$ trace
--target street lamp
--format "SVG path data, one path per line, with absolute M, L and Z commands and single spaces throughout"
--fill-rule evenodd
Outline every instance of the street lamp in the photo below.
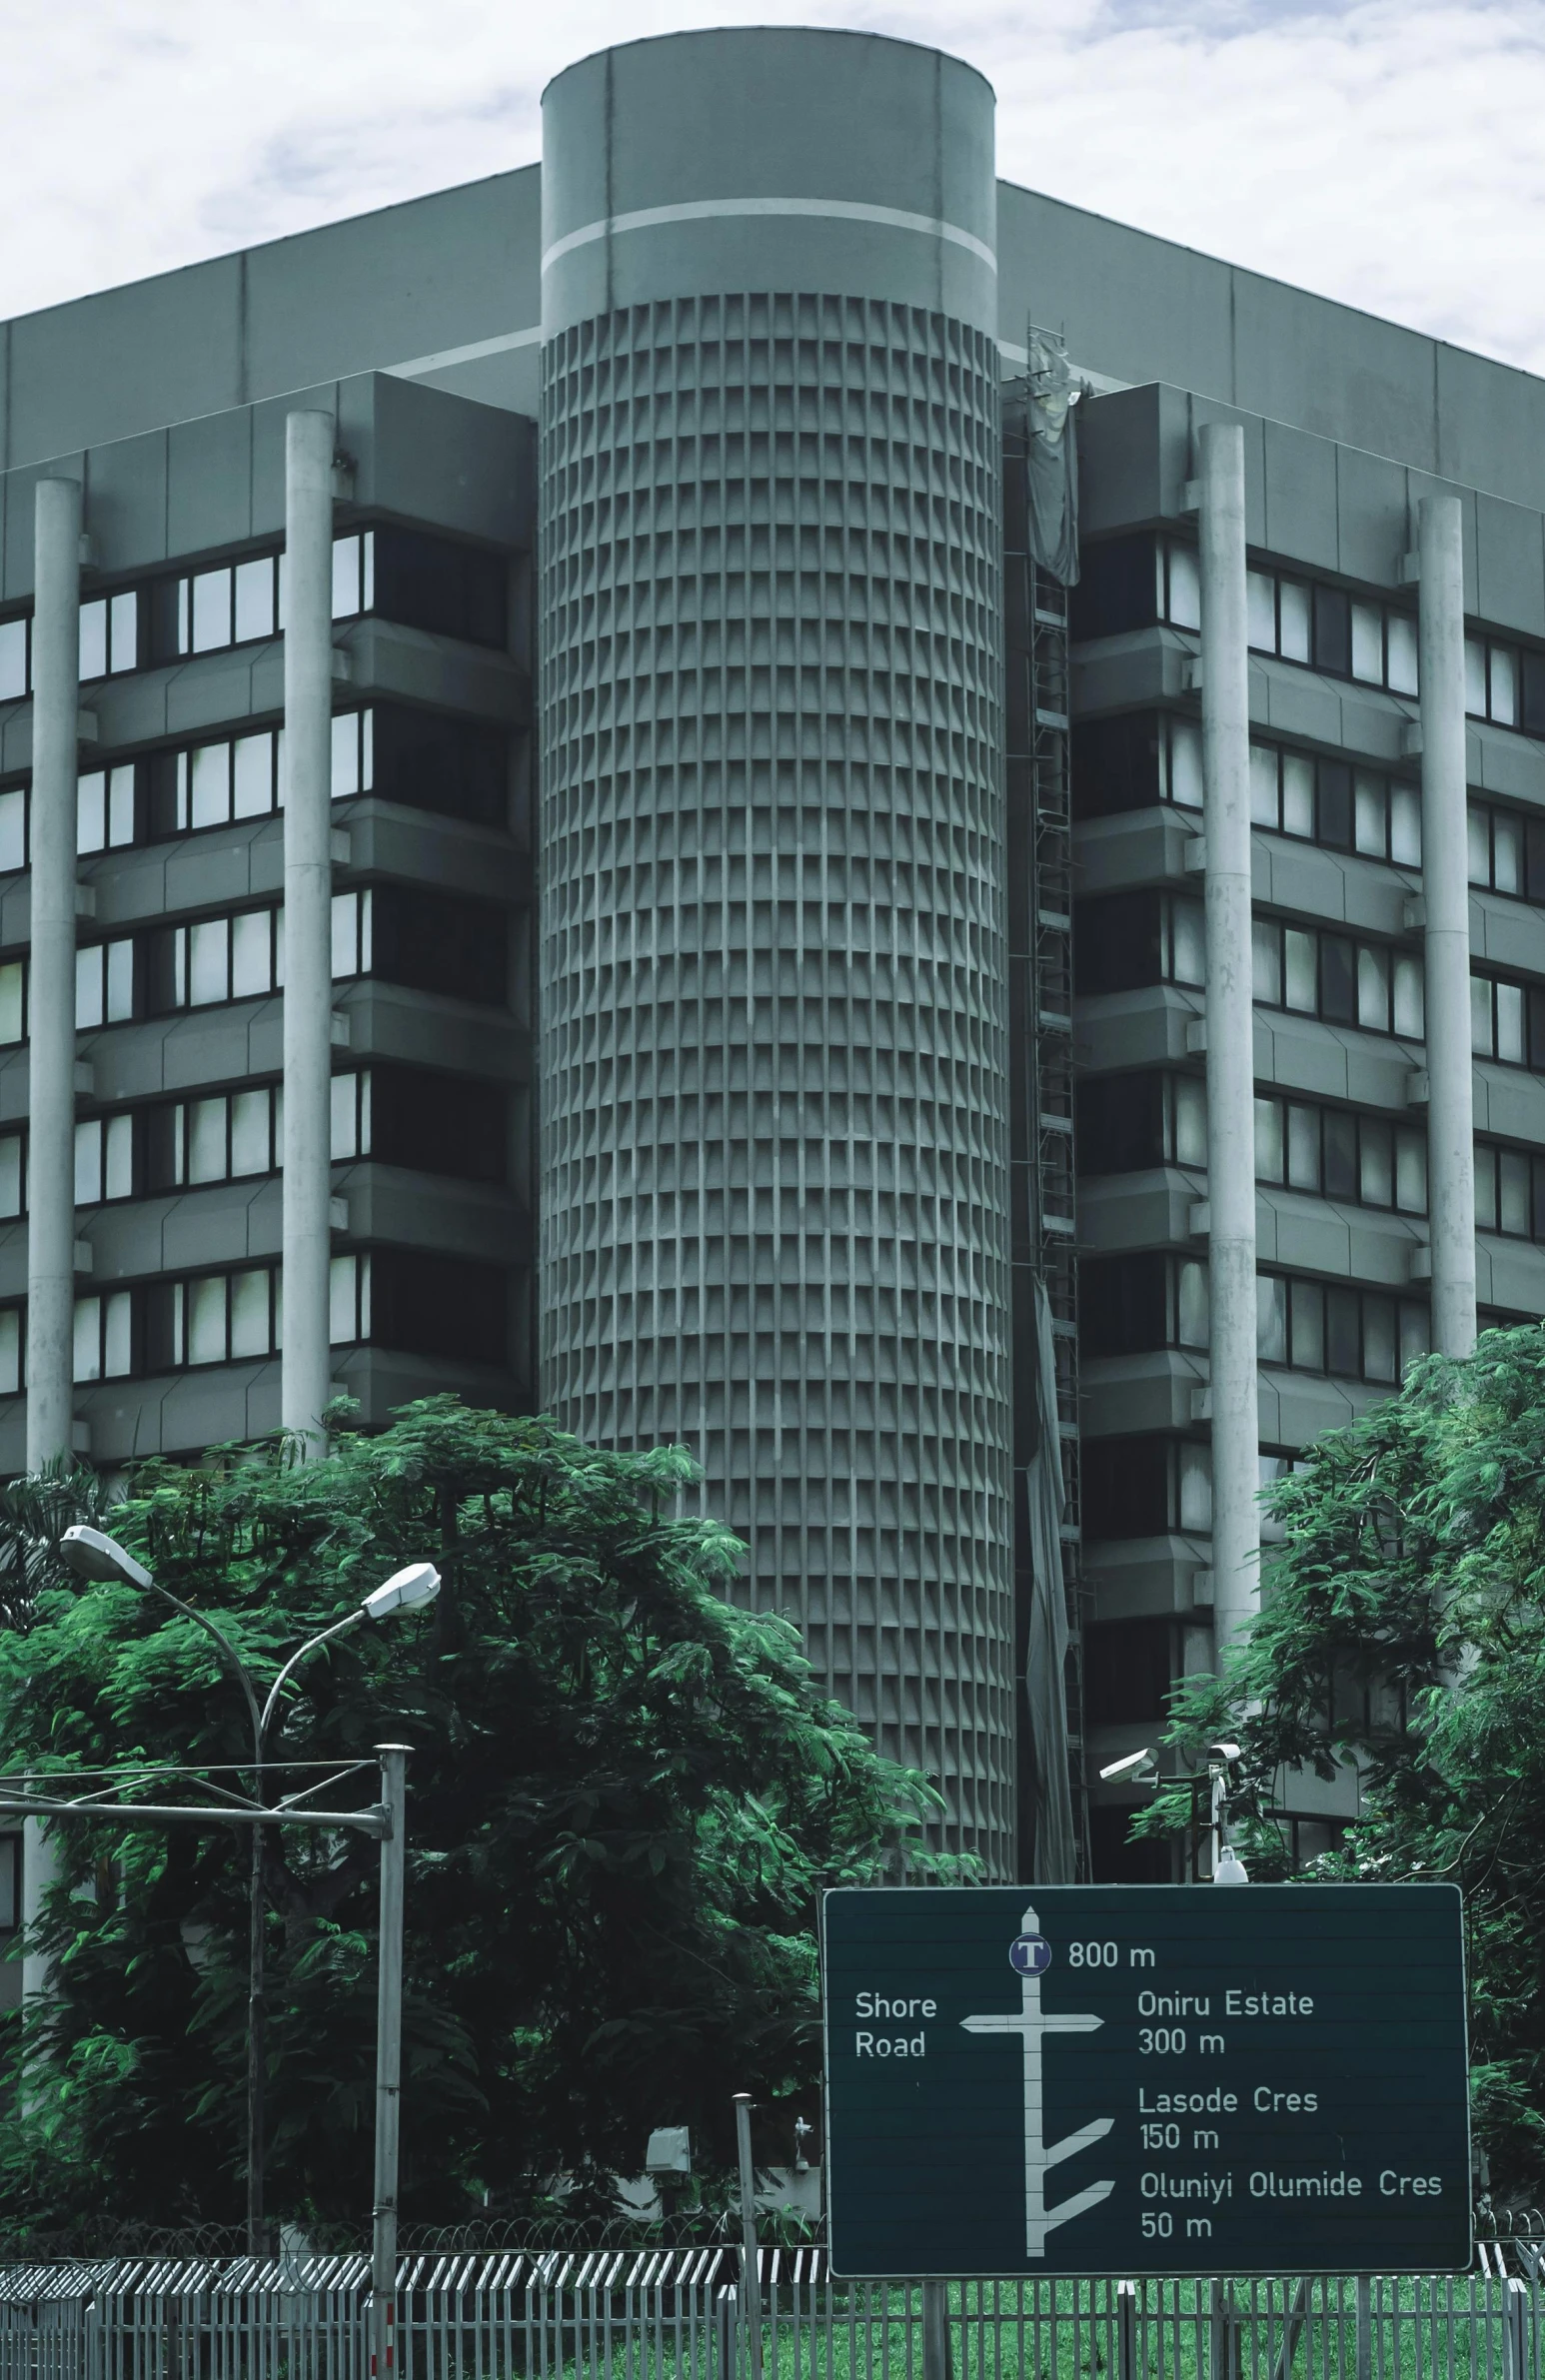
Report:
M 1218 1743 L 1209 1747 L 1208 1778 L 1210 1816 L 1208 1829 L 1212 1851 L 1212 1881 L 1223 1886 L 1249 1882 L 1247 1868 L 1226 1836 L 1226 1817 L 1231 1776 L 1243 1753 L 1237 1744 Z M 1145 1748 L 1107 1765 L 1098 1771 L 1101 1782 L 1154 1787 L 1161 1782 L 1152 1748 Z
M 66 1529 L 57 1547 L 61 1560 L 76 1577 L 95 1583 L 120 1583 L 156 1594 L 201 1628 L 215 1643 L 241 1685 L 252 1729 L 257 1801 L 263 1802 L 267 1736 L 283 1691 L 298 1667 L 317 1649 L 362 1625 L 376 1625 L 391 1617 L 423 1609 L 438 1596 L 442 1580 L 432 1563 L 407 1565 L 370 1593 L 356 1609 L 305 1643 L 284 1665 L 261 1707 L 251 1675 L 231 1641 L 214 1622 L 161 1583 L 113 1537 L 86 1525 Z M 264 2255 L 264 2081 L 266 2054 L 264 1851 L 262 1827 L 254 1823 L 249 1888 L 249 2024 L 247 2094 L 247 2220 L 249 2252 L 256 2257 Z M 388 1911 L 383 1910 L 382 1965 L 387 1963 Z M 400 1793 L 402 1758 L 398 1747 L 395 1765 Z M 395 1916 L 400 1957 L 400 1905 Z M 396 1867 L 401 1865 L 400 1822 Z M 395 1892 L 400 1904 L 400 1871 Z

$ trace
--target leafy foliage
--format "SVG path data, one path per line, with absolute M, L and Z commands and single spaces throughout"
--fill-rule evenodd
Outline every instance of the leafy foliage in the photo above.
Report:
M 813 1919 L 816 1889 L 915 1862 L 929 1788 L 879 1758 L 846 1715 L 818 1695 L 791 1628 L 726 1601 L 742 1549 L 719 1525 L 676 1515 L 695 1472 L 685 1453 L 599 1454 L 541 1422 L 467 1410 L 448 1397 L 411 1406 L 384 1436 L 341 1435 L 327 1460 L 296 1467 L 276 1448 L 151 1475 L 110 1524 L 165 1586 L 217 1620 L 261 1681 L 403 1562 L 433 1558 L 445 1585 L 429 1615 L 346 1636 L 298 1672 L 270 1757 L 350 1764 L 386 1740 L 410 1744 L 403 2195 L 406 2216 L 439 2222 L 538 2205 L 561 2173 L 594 2190 L 611 2171 L 637 2172 L 651 2127 L 681 2121 L 728 2154 L 734 2090 L 811 2112 L 818 2062 Z M 242 1829 L 72 1827 L 41 1935 L 59 1984 L 0 2132 L 0 2218 L 87 2216 L 104 2192 L 150 2221 L 232 2220 L 239 2210 L 243 2153 L 248 1840 Z M 294 1832 L 268 1836 L 269 2198 L 275 2214 L 359 2230 L 368 2211 L 375 2017 L 375 1846 L 367 1837 Z M 28 1629 L 0 1637 L 0 1726 L 9 1768 L 95 1767 L 142 1756 L 251 1768 L 246 1706 L 215 1644 L 156 1598 L 113 1585 L 84 1589 L 36 1567 Z M 368 1772 L 349 1787 L 365 1803 L 379 1789 Z
M 1215 1739 L 1238 1741 L 1244 1754 L 1235 1831 L 1260 1877 L 1285 1873 L 1281 1834 L 1269 1821 L 1295 1771 L 1329 1779 L 1342 1759 L 1359 1765 L 1363 1815 L 1338 1853 L 1313 1863 L 1316 1876 L 1457 1881 L 1465 1890 L 1475 2128 L 1499 2196 L 1537 2198 L 1545 2185 L 1545 1328 L 1532 1326 L 1486 1333 L 1468 1361 L 1432 1357 L 1411 1372 L 1404 1389 L 1353 1426 L 1315 1441 L 1302 1470 L 1273 1487 L 1266 1500 L 1287 1536 L 1267 1575 L 1263 1611 L 1220 1679 L 1195 1678 L 1174 1692 L 1167 1742 L 1195 1765 Z M 1190 1790 L 1179 1784 L 1160 1794 L 1141 1829 L 1156 1832 L 1189 1819 Z

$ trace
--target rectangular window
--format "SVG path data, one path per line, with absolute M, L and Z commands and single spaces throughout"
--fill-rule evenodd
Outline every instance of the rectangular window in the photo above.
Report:
M 232 1275 L 230 1280 L 229 1347 L 232 1360 L 266 1355 L 273 1350 L 274 1338 L 272 1305 L 274 1276 L 266 1269 L 252 1268 Z
M 0 1135 L 0 1220 L 20 1217 L 25 1211 L 25 1134 L 18 1129 Z
M 426 631 L 502 650 L 507 647 L 509 566 L 502 555 L 416 530 L 384 524 L 363 541 L 361 608 Z M 1152 616 L 1152 594 L 1148 594 L 1148 611 Z
M 0 1045 L 18 1044 L 26 1038 L 26 970 L 24 961 L 18 960 L 0 964 Z
M 465 1259 L 403 1249 L 377 1250 L 369 1276 L 362 1280 L 361 1296 L 369 1295 L 368 1333 L 375 1344 L 410 1353 L 503 1368 L 507 1361 L 509 1282 L 503 1269 Z
M 1545 821 L 1509 809 L 1472 801 L 1468 813 L 1468 870 L 1470 882 L 1513 897 L 1545 902 Z
M 1368 685 L 1383 685 L 1383 608 L 1375 602 L 1353 602 L 1352 607 L 1352 674 Z
M 29 615 L 0 620 L 0 700 L 23 699 L 31 689 L 30 655 L 31 639 L 31 620 Z
M 279 557 L 264 556 L 235 565 L 233 576 L 233 618 L 234 640 L 239 643 L 269 637 L 275 633 L 277 624 L 277 585 Z
M 1390 1028 L 1390 953 L 1386 946 L 1360 944 L 1357 948 L 1357 1022 L 1366 1029 L 1386 1033 Z
M 370 889 L 334 894 L 332 900 L 332 978 L 337 980 L 371 972 L 373 899 Z
M 1472 1047 L 1476 1055 L 1506 1063 L 1540 1067 L 1545 1061 L 1545 990 L 1500 979 L 1471 974 Z
M 1545 1239 L 1545 1157 L 1479 1142 L 1475 1144 L 1475 1195 L 1477 1228 L 1488 1232 L 1537 1240 Z
M 73 1380 L 78 1383 L 128 1376 L 132 1370 L 132 1295 L 128 1290 L 76 1299 L 74 1310 Z
M 1354 773 L 1354 847 L 1359 853 L 1382 859 L 1388 855 L 1389 819 L 1388 781 L 1362 769 Z
M 1258 1277 L 1258 1351 L 1261 1361 L 1394 1388 L 1409 1363 L 1429 1351 L 1430 1315 L 1426 1303 L 1375 1290 L 1261 1273 Z
M 391 982 L 493 1007 L 507 1007 L 509 999 L 509 921 L 505 913 L 489 904 L 395 886 L 381 886 L 374 895 L 361 894 L 361 968 Z
M 1282 1184 L 1285 1180 L 1285 1164 L 1284 1101 L 1274 1098 L 1257 1096 L 1254 1103 L 1254 1154 L 1256 1179 L 1267 1184 Z
M 136 837 L 136 773 L 133 764 L 121 764 L 110 769 L 90 772 L 78 777 L 77 852 L 83 855 L 132 844 Z
M 1170 947 L 1168 973 L 1170 980 L 1180 984 L 1202 986 L 1206 981 L 1204 907 L 1201 901 L 1178 895 L 1170 895 L 1169 900 Z
M 1395 782 L 1390 786 L 1390 858 L 1397 865 L 1419 867 L 1421 863 L 1421 807 L 1419 790 L 1411 785 Z
M 28 795 L 24 787 L 13 787 L 0 791 L 0 872 L 12 872 L 24 868 L 28 861 L 27 815 Z
M 0 1309 L 0 1394 L 19 1394 L 23 1380 L 23 1310 L 15 1305 Z
M 1163 614 L 1163 546 L 1144 533 L 1094 543 L 1082 550 L 1079 581 L 1069 594 L 1069 630 L 1074 641 L 1092 640 L 1149 625 Z
M 1250 648 L 1271 654 L 1277 652 L 1276 583 L 1270 575 L 1252 571 L 1247 574 L 1247 635 Z
M 372 1075 L 369 1069 L 334 1075 L 331 1084 L 331 1156 L 335 1162 L 353 1160 L 372 1154 Z
M 1256 569 L 1247 574 L 1247 636 L 1251 649 L 1312 665 L 1323 671 L 1413 696 L 1418 691 L 1417 624 L 1414 614 L 1330 586 L 1312 585 Z
M 1277 649 L 1281 657 L 1307 663 L 1311 656 L 1310 615 L 1310 589 L 1301 583 L 1283 580 L 1277 586 L 1278 641 Z
M 1354 1202 L 1360 1197 L 1360 1173 L 1357 1150 L 1357 1119 L 1351 1112 L 1337 1109 L 1322 1110 L 1319 1120 L 1321 1144 L 1324 1194 L 1332 1200 Z
M 348 798 L 371 790 L 373 782 L 374 740 L 374 711 L 367 710 L 336 714 L 332 726 L 331 794 L 334 799 Z
M 147 936 L 147 977 L 152 985 L 152 1013 L 161 1007 L 202 1006 L 264 995 L 280 987 L 282 911 L 269 908 L 200 921 L 187 927 L 160 930 Z M 165 954 L 170 956 L 170 970 L 161 963 Z
M 1416 955 L 1386 945 L 1357 943 L 1347 936 L 1284 926 L 1270 917 L 1252 919 L 1253 996 L 1258 1002 L 1374 1031 L 1422 1037 L 1422 962 Z
M 1201 624 L 1201 606 L 1198 553 L 1194 548 L 1169 541 L 1165 549 L 1167 568 L 1167 587 L 1166 617 L 1173 625 L 1198 631 Z
M 144 1117 L 147 1187 L 160 1190 L 262 1176 L 277 1171 L 281 1163 L 283 1095 L 281 1085 L 261 1084 L 234 1093 L 215 1095 L 147 1110 Z
M 1269 1006 L 1283 1005 L 1282 928 L 1275 920 L 1257 917 L 1252 919 L 1252 997 Z
M 1417 622 L 1411 614 L 1389 609 L 1385 614 L 1387 683 L 1392 691 L 1414 696 L 1419 692 Z
M 78 947 L 76 957 L 76 1029 L 93 1029 L 103 1025 L 132 1020 L 134 1013 L 134 938 L 122 937 L 111 942 Z
M 1494 642 L 1489 646 L 1488 715 L 1497 723 L 1515 725 L 1517 717 L 1517 684 L 1516 657 L 1513 648 Z
M 266 1357 L 279 1351 L 281 1322 L 278 1268 L 260 1265 L 172 1284 L 154 1284 L 155 1318 L 147 1321 L 148 1363 L 157 1368 L 169 1364 L 195 1366 Z
M 272 814 L 279 806 L 279 763 L 282 735 L 278 730 L 264 729 L 232 739 L 205 744 L 169 756 L 176 773 L 175 825 L 178 832 L 228 824 L 233 820 Z
M 284 557 L 268 553 L 155 583 L 144 592 L 149 622 L 149 657 L 160 660 L 218 650 L 274 636 L 283 629 L 285 600 Z M 333 617 L 349 617 L 374 607 L 375 532 L 366 530 L 333 541 Z M 116 619 L 109 627 L 115 653 L 119 628 Z M 425 542 L 437 550 L 447 542 L 431 539 Z
M 85 682 L 135 669 L 139 664 L 139 597 L 137 592 L 129 589 L 112 595 L 82 601 L 79 614 L 79 677 Z
M 1181 1531 L 1210 1532 L 1212 1524 L 1212 1491 L 1210 1447 L 1182 1440 L 1178 1447 L 1177 1521 Z
M 505 737 L 481 729 L 469 739 L 460 723 L 382 703 L 376 707 L 375 789 L 383 799 L 449 812 L 497 827 L 508 822 L 509 747 Z M 1154 712 L 1132 712 L 1072 725 L 1071 734 L 1071 777 L 1073 810 L 1080 819 L 1145 808 L 1160 799 L 1179 798 L 1169 787 L 1171 732 Z
M 1281 824 L 1280 763 L 1281 756 L 1275 747 L 1252 743 L 1249 748 L 1252 823 L 1279 831 Z
M 74 1200 L 78 1207 L 131 1198 L 135 1193 L 134 1126 L 132 1114 L 126 1113 L 78 1122 L 75 1129 L 75 1165 Z
M 1345 677 L 1351 674 L 1351 599 L 1345 590 L 1316 585 L 1312 592 L 1312 645 L 1314 666 L 1321 671 Z

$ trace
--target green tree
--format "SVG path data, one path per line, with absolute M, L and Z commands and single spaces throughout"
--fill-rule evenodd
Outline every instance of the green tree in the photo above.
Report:
M 149 1476 L 111 1525 L 171 1590 L 219 1620 L 253 1670 L 270 1680 L 287 1654 L 405 1561 L 433 1558 L 445 1587 L 427 1617 L 344 1638 L 299 1673 L 272 1751 L 288 1760 L 364 1761 L 382 1740 L 410 1744 L 404 2211 L 437 2221 L 532 2204 L 556 2176 L 638 2171 L 650 2128 L 677 2121 L 724 2148 L 734 2089 L 809 2106 L 818 2068 L 814 1910 L 818 1888 L 918 1862 L 929 1788 L 877 1756 L 847 1716 L 817 1693 L 793 1629 L 725 1600 L 742 1550 L 721 1526 L 677 1515 L 695 1470 L 685 1453 L 599 1454 L 544 1423 L 469 1410 L 445 1397 L 409 1407 L 385 1435 L 341 1434 L 327 1460 L 297 1467 L 273 1447 Z M 72 1827 L 41 1938 L 56 1962 L 57 1990 L 0 2129 L 0 2217 L 88 2215 L 104 2196 L 158 2221 L 237 2216 L 244 2146 L 247 1838 L 236 1829 Z M 274 2213 L 360 2227 L 369 2208 L 374 2024 L 374 1843 L 296 1832 L 269 1838 L 269 2200 Z M 240 1766 L 251 1756 L 241 1695 L 206 1636 L 151 1595 L 36 1576 L 25 1627 L 0 1636 L 0 1731 L 9 1767 L 92 1767 L 141 1756 Z
M 1286 1536 L 1267 1568 L 1263 1611 L 1219 1678 L 1194 1678 L 1174 1693 L 1167 1742 L 1198 1770 L 1213 1740 L 1238 1741 L 1244 1753 L 1237 1820 L 1254 1876 L 1288 1872 L 1272 1812 L 1295 1769 L 1327 1778 L 1347 1759 L 1360 1766 L 1362 1815 L 1338 1853 L 1312 1863 L 1315 1876 L 1457 1881 L 1465 1892 L 1474 2120 L 1498 2196 L 1537 2198 L 1545 2183 L 1545 1328 L 1531 1326 L 1485 1333 L 1469 1361 L 1432 1357 L 1409 1373 L 1406 1386 L 1353 1426 L 1316 1440 L 1300 1470 L 1271 1489 L 1266 1503 Z M 1189 1791 L 1178 1784 L 1161 1794 L 1139 1829 L 1158 1832 L 1189 1818 Z

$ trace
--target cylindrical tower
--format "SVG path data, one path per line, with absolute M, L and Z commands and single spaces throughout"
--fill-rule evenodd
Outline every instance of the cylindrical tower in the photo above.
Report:
M 561 74 L 545 94 L 542 490 L 544 1400 L 565 1425 L 608 1446 L 688 1442 L 706 1466 L 706 1504 L 749 1541 L 748 1600 L 797 1623 L 817 1673 L 888 1752 L 934 1777 L 949 1809 L 939 1834 L 1008 1875 L 1014 1861 L 998 417 L 992 92 L 972 70 L 928 50 L 859 34 L 752 29 L 665 37 L 607 51 Z

